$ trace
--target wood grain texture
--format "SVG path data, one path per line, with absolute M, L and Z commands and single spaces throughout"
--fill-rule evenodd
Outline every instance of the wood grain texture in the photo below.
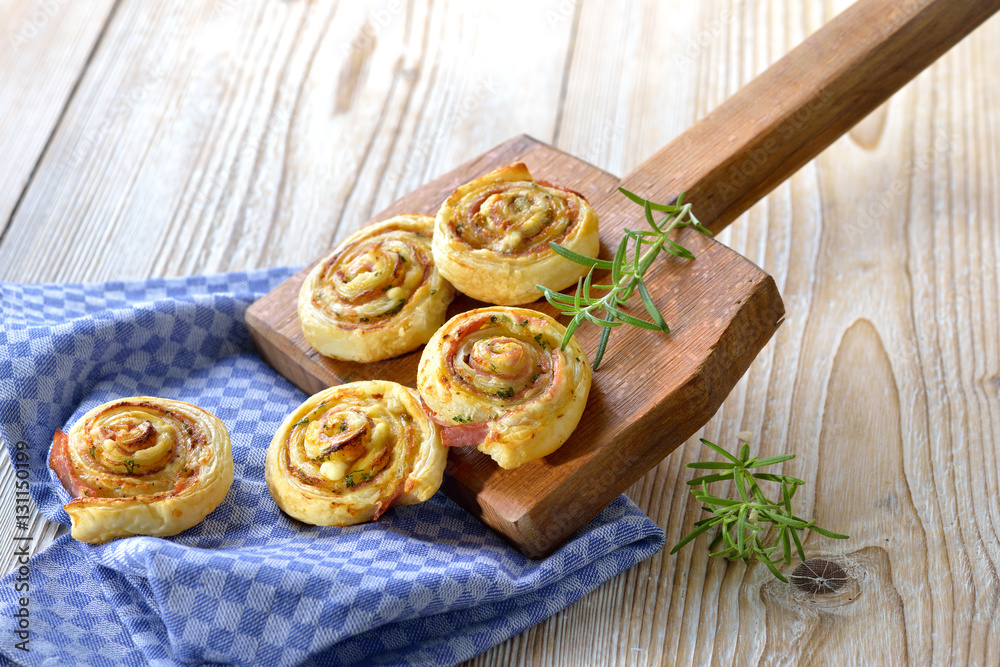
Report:
M 649 293 L 669 319 L 671 335 L 656 335 L 631 327 L 616 330 L 607 349 L 609 359 L 594 376 L 586 410 L 568 442 L 552 454 L 512 470 L 501 470 L 489 457 L 470 447 L 450 449 L 442 489 L 465 509 L 488 524 L 529 557 L 538 558 L 553 552 L 647 471 L 707 422 L 780 324 L 785 310 L 772 278 L 750 262 L 706 236 L 689 230 L 676 237 L 697 256 L 693 261 L 664 259 L 646 276 Z M 610 258 L 625 227 L 637 227 L 640 210 L 619 207 L 618 178 L 527 136 L 512 139 L 401 198 L 372 220 L 379 221 L 400 213 L 433 214 L 456 187 L 503 166 L 522 161 L 537 179 L 553 182 L 584 195 L 600 215 L 601 256 Z M 296 310 L 298 293 L 310 266 L 250 306 L 245 318 L 261 357 L 308 394 L 345 381 L 388 379 L 415 387 L 421 350 L 376 363 L 345 362 L 322 357 L 305 341 Z M 598 347 L 599 327 L 585 326 L 577 329 L 576 338 L 590 355 Z M 449 307 L 449 316 L 484 305 L 461 295 Z M 560 313 L 543 301 L 529 305 L 559 319 Z M 610 281 L 601 273 L 594 279 L 598 284 Z
M 860 601 L 843 604 L 780 587 L 764 569 L 710 560 L 700 548 L 657 555 L 555 617 L 471 662 L 477 666 L 516 664 L 553 665 L 594 662 L 609 665 L 714 664 L 879 664 L 892 648 L 884 664 L 993 664 L 1000 658 L 997 623 L 1000 516 L 997 491 L 1000 486 L 1000 338 L 998 334 L 998 197 L 993 187 L 1000 150 L 999 82 L 987 73 L 998 53 L 999 22 L 994 18 L 725 231 L 718 238 L 774 274 L 789 312 L 784 324 L 702 435 L 729 444 L 742 429 L 754 432 L 762 454 L 797 453 L 785 471 L 807 480 L 801 511 L 853 536 L 847 543 L 811 539 L 806 553 L 842 562 L 864 586 Z M 697 116 L 705 113 L 849 4 L 705 2 L 690 40 L 679 38 L 675 53 L 696 72 L 694 91 L 682 86 L 679 96 Z M 701 513 L 682 482 L 693 475 L 682 464 L 705 457 L 704 448 L 694 441 L 672 455 L 628 492 L 667 531 L 668 547 L 688 531 Z M 671 129 L 646 125 L 647 149 L 632 151 L 622 171 L 637 165 L 671 135 Z M 853 410 L 865 416 L 829 457 L 835 427 Z M 562 147 L 584 146 L 601 128 L 594 123 L 562 135 Z M 597 11 L 591 18 L 583 8 L 579 42 L 596 39 L 604 24 Z M 594 100 L 583 90 L 568 95 L 565 118 L 585 113 Z M 832 371 L 843 340 L 853 348 L 841 355 L 839 375 L 852 374 L 856 384 L 833 383 Z M 884 363 L 868 372 L 868 358 L 888 359 L 895 383 L 887 383 Z M 900 417 L 894 428 L 890 417 L 892 392 L 899 399 Z M 861 345 L 853 337 L 875 347 L 864 357 L 853 357 Z
M 842 562 L 862 597 L 852 601 L 799 594 L 773 583 L 764 568 L 709 560 L 701 541 L 674 556 L 658 553 L 566 609 L 471 661 L 473 665 L 856 664 L 996 664 L 1000 659 L 1000 273 L 1000 79 L 1000 21 L 993 18 L 717 237 L 774 276 L 789 311 L 784 324 L 700 435 L 727 445 L 747 429 L 762 454 L 797 453 L 783 470 L 808 481 L 798 497 L 801 513 L 853 536 L 847 543 L 810 539 L 806 554 Z M 615 174 L 630 171 L 848 6 L 849 0 L 803 3 L 780 0 L 639 1 L 627 4 L 539 0 L 505 11 L 500 3 L 411 2 L 384 21 L 387 3 L 197 1 L 169 7 L 123 0 L 37 167 L 16 166 L 32 175 L 0 249 L 0 276 L 15 280 L 93 280 L 305 263 L 400 196 L 513 135 L 526 132 Z M 701 512 L 683 483 L 693 475 L 683 464 L 706 456 L 693 438 L 635 484 L 627 494 L 667 532 L 668 546 L 688 531 Z M 156 62 L 169 74 L 128 108 L 124 100 Z M 300 25 L 303 15 L 313 23 L 298 39 L 277 37 Z M 71 169 L 56 168 L 80 146 L 88 147 Z M 347 68 L 341 46 L 367 54 Z M 94 243 L 58 240 L 72 233 L 99 236 Z M 261 206 L 276 189 L 285 192 L 281 206 Z M 143 254 L 130 250 L 133 236 L 146 238 Z M 55 76 L 46 60 L 35 81 Z M 107 117 L 118 118 L 110 132 L 99 129 Z M 501 54 L 494 35 L 509 36 Z M 0 136 L 25 130 L 4 124 Z
M 113 1 L 39 3 L 32 0 L 19 0 L 0 3 L 0 101 L 0 248 L 5 247 L 10 223 L 40 163 L 44 161 L 51 136 L 62 120 L 66 107 L 71 101 L 91 55 L 100 42 L 103 29 L 114 8 Z M 0 527 L 13 526 L 15 521 L 15 475 L 7 451 L 5 447 L 0 456 Z M 57 524 L 52 524 L 33 511 L 28 528 L 40 547 L 47 545 L 63 528 Z M 13 567 L 13 559 L 4 555 L 5 572 Z M 6 263 L 0 259 L 0 274 L 5 273 Z
M 6 231 L 7 225 L 45 149 L 49 139 L 75 89 L 114 5 L 113 0 L 89 2 L 56 2 L 40 3 L 33 0 L 11 0 L 0 5 L 0 63 L 0 126 L 6 129 L 0 133 L 0 153 L 3 157 L 3 167 L 0 171 L 0 239 Z
M 497 471 L 467 450 L 452 450 L 444 491 L 531 557 L 548 555 L 638 477 L 708 421 L 722 399 L 706 400 L 715 391 L 723 399 L 775 329 L 785 311 L 771 280 L 749 278 L 720 253 L 709 253 L 695 267 L 713 278 L 707 282 L 684 280 L 681 268 L 670 280 L 676 284 L 653 293 L 659 303 L 669 300 L 673 311 L 690 312 L 692 322 L 705 322 L 692 335 L 705 346 L 700 349 L 683 340 L 693 329 L 671 335 L 677 344 L 648 344 L 649 334 L 635 336 L 618 353 L 617 373 L 605 371 L 596 378 L 588 409 L 568 446 L 515 472 Z M 622 186 L 656 200 L 673 202 L 685 190 L 704 224 L 716 232 L 807 162 L 998 9 L 1000 0 L 958 5 L 948 0 L 917 0 L 902 8 L 890 0 L 860 0 L 623 179 Z M 418 352 L 374 365 L 321 360 L 305 343 L 294 314 L 296 292 L 305 276 L 301 273 L 250 308 L 247 321 L 263 358 L 309 393 L 352 379 L 389 379 L 412 385 Z M 540 145 L 521 154 L 514 148 L 524 142 L 515 138 L 510 149 L 501 146 L 487 153 L 490 162 L 465 166 L 397 201 L 394 210 L 433 215 L 442 198 L 440 183 L 453 187 L 506 164 L 521 160 L 545 179 L 584 193 L 599 212 L 605 254 L 633 218 L 614 191 L 614 178 L 595 168 L 573 176 L 588 165 Z M 585 328 L 577 336 L 590 350 L 597 346 L 593 329 Z M 729 303 L 762 308 L 740 318 Z M 648 389 L 639 397 L 627 389 L 635 381 Z M 747 344 L 742 346 L 718 336 L 713 328 Z M 460 302 L 452 313 L 478 305 Z M 761 100 L 774 100 L 767 111 L 761 110 Z M 601 420 L 600 414 L 614 415 L 614 420 Z M 675 363 L 677 356 L 691 363 Z
M 310 261 L 401 195 L 506 138 L 525 132 L 551 137 L 557 114 L 559 85 L 571 24 L 528 23 L 517 30 L 538 49 L 500 53 L 478 32 L 532 6 L 524 1 L 501 8 L 487 4 L 461 8 L 460 3 L 253 2 L 206 0 L 176 6 L 124 1 L 106 29 L 105 46 L 97 50 L 0 247 L 0 279 L 96 280 L 210 272 Z M 74 220 L 73 235 L 59 234 L 67 218 Z M 542 104 L 511 104 L 522 95 Z M 58 267 L 47 266 L 53 253 L 62 259 Z M 534 79 L 519 76 L 526 69 L 536 73 Z
M 714 233 L 719 231 L 865 117 L 911 79 L 1000 8 L 1000 0 L 955 3 L 951 0 L 859 0 L 674 140 L 623 178 L 622 186 L 655 201 L 673 202 L 683 192 L 689 202 L 696 204 L 703 221 Z

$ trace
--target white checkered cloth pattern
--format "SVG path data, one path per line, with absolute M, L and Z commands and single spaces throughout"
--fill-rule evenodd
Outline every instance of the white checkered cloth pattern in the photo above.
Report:
M 70 499 L 46 464 L 53 433 L 70 425 L 92 407 L 119 397 L 145 394 L 194 402 L 222 418 L 232 437 L 236 481 L 222 505 L 197 526 L 173 538 L 132 537 L 93 547 L 64 536 L 28 562 L 30 590 L 16 591 L 16 572 L 0 580 L 0 656 L 17 664 L 164 665 L 216 663 L 250 665 L 451 665 L 472 657 L 553 614 L 662 547 L 664 533 L 622 495 L 550 558 L 530 561 L 440 493 L 421 505 L 394 508 L 376 523 L 346 528 L 318 528 L 292 521 L 277 509 L 263 481 L 265 451 L 278 424 L 305 396 L 266 365 L 254 352 L 243 318 L 247 306 L 290 275 L 290 268 L 213 276 L 93 285 L 0 285 L 0 431 L 13 461 L 18 441 L 28 446 L 32 500 L 49 520 L 70 523 L 62 507 Z M 16 649 L 19 599 L 29 597 L 30 652 Z M 25 527 L 1 526 L 0 535 L 17 537 Z M 4 539 L 10 550 L 19 543 Z

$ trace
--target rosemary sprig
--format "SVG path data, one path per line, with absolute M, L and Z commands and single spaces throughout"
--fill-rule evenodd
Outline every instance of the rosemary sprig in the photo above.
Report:
M 721 528 L 708 549 L 713 550 L 721 543 L 723 548 L 709 555 L 724 556 L 730 560 L 743 559 L 748 565 L 752 557 L 763 562 L 776 578 L 787 583 L 787 579 L 778 571 L 776 564 L 782 559 L 786 565 L 791 563 L 793 541 L 798 555 L 803 562 L 806 558 L 798 532 L 807 529 L 834 539 L 849 539 L 845 536 L 817 527 L 814 521 L 807 521 L 792 514 L 791 501 L 798 487 L 804 484 L 802 480 L 788 476 L 751 471 L 762 467 L 781 463 L 793 459 L 795 455 L 785 455 L 763 458 L 750 458 L 749 444 L 743 443 L 738 457 L 705 439 L 701 439 L 702 443 L 722 455 L 727 461 L 709 461 L 688 463 L 689 468 L 719 471 L 690 480 L 687 484 L 700 487 L 691 491 L 695 498 L 704 504 L 703 509 L 712 515 L 695 523 L 695 529 L 679 541 L 669 553 L 673 554 L 703 533 L 716 526 Z M 739 498 L 723 498 L 711 495 L 707 490 L 707 484 L 720 481 L 734 481 Z M 763 494 L 758 480 L 780 484 L 781 492 L 777 500 L 771 501 Z M 765 539 L 769 533 L 765 523 L 778 527 L 772 541 Z M 774 556 L 780 548 L 780 556 Z
M 682 258 L 693 259 L 694 255 L 688 249 L 669 238 L 671 231 L 691 225 L 705 234 L 711 234 L 692 213 L 690 204 L 683 204 L 683 192 L 674 204 L 658 204 L 645 199 L 623 188 L 618 189 L 626 197 L 642 206 L 649 229 L 637 230 L 626 229 L 612 261 L 587 257 L 553 242 L 549 245 L 558 254 L 572 261 L 591 268 L 587 276 L 578 280 L 576 294 L 569 295 L 538 285 L 550 304 L 571 318 L 561 344 L 563 350 L 580 324 L 586 321 L 603 327 L 594 359 L 593 370 L 597 369 L 605 353 L 611 329 L 624 323 L 650 330 L 659 330 L 669 334 L 669 327 L 650 296 L 644 281 L 646 273 L 660 252 L 664 251 Z M 645 308 L 651 319 L 648 321 L 634 316 L 620 309 L 637 289 Z M 611 284 L 593 284 L 594 271 L 611 269 Z M 652 211 L 667 213 L 665 217 L 657 223 Z M 592 289 L 606 291 L 602 296 L 592 295 Z M 633 246 L 632 259 L 628 259 L 629 245 Z

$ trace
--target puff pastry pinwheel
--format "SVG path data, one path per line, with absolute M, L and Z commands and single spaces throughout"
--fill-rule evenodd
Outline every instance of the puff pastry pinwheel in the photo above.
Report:
M 363 228 L 350 236 L 309 273 L 299 292 L 298 313 L 306 341 L 321 354 L 338 359 L 365 362 L 387 359 L 410 351 L 425 343 L 446 318 L 446 310 L 454 295 L 454 290 L 435 268 L 431 248 L 434 220 L 430 216 L 401 215 Z
M 293 518 L 315 525 L 347 526 L 377 519 L 393 505 L 408 505 L 426 501 L 441 485 L 448 452 L 441 442 L 439 428 L 424 411 L 415 390 L 387 381 L 364 381 L 335 386 L 313 395 L 288 416 L 276 433 L 267 451 L 265 478 L 270 492 L 280 509 Z
M 599 249 L 598 216 L 582 195 L 556 185 L 534 180 L 524 163 L 517 163 L 497 170 L 460 187 L 446 200 L 437 214 L 433 243 L 434 259 L 440 271 L 459 291 L 484 302 L 505 305 L 519 305 L 537 300 L 542 295 L 535 285 L 542 285 L 558 291 L 572 285 L 589 269 L 555 253 L 548 243 L 555 242 L 579 254 L 595 258 Z
M 547 315 L 526 308 L 492 307 L 468 311 L 452 318 L 432 338 L 423 351 L 418 368 L 417 388 L 434 418 L 445 426 L 441 437 L 447 446 L 476 446 L 505 469 L 511 469 L 554 452 L 567 440 L 581 418 L 591 386 L 591 371 L 586 356 L 575 338 L 571 338 L 565 350 L 559 348 L 566 329 Z
M 72 521 L 71 535 L 82 542 L 99 543 L 118 537 L 137 535 L 170 536 L 196 525 L 223 501 L 233 481 L 233 461 L 229 435 L 222 421 L 202 408 L 181 401 L 141 396 L 109 402 L 90 410 L 66 432 L 56 431 L 49 464 L 74 500 L 64 506 Z

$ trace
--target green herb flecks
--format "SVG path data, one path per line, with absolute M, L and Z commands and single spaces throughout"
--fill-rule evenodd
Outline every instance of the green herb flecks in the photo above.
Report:
M 384 312 L 382 316 L 392 316 L 398 314 L 402 310 L 406 303 L 406 299 L 400 299 L 397 304 L 390 309 Z
M 346 476 L 344 480 L 345 485 L 347 488 L 351 488 L 357 484 L 365 482 L 371 479 L 370 473 L 366 471 L 354 471 Z M 354 479 L 356 475 L 358 479 Z

